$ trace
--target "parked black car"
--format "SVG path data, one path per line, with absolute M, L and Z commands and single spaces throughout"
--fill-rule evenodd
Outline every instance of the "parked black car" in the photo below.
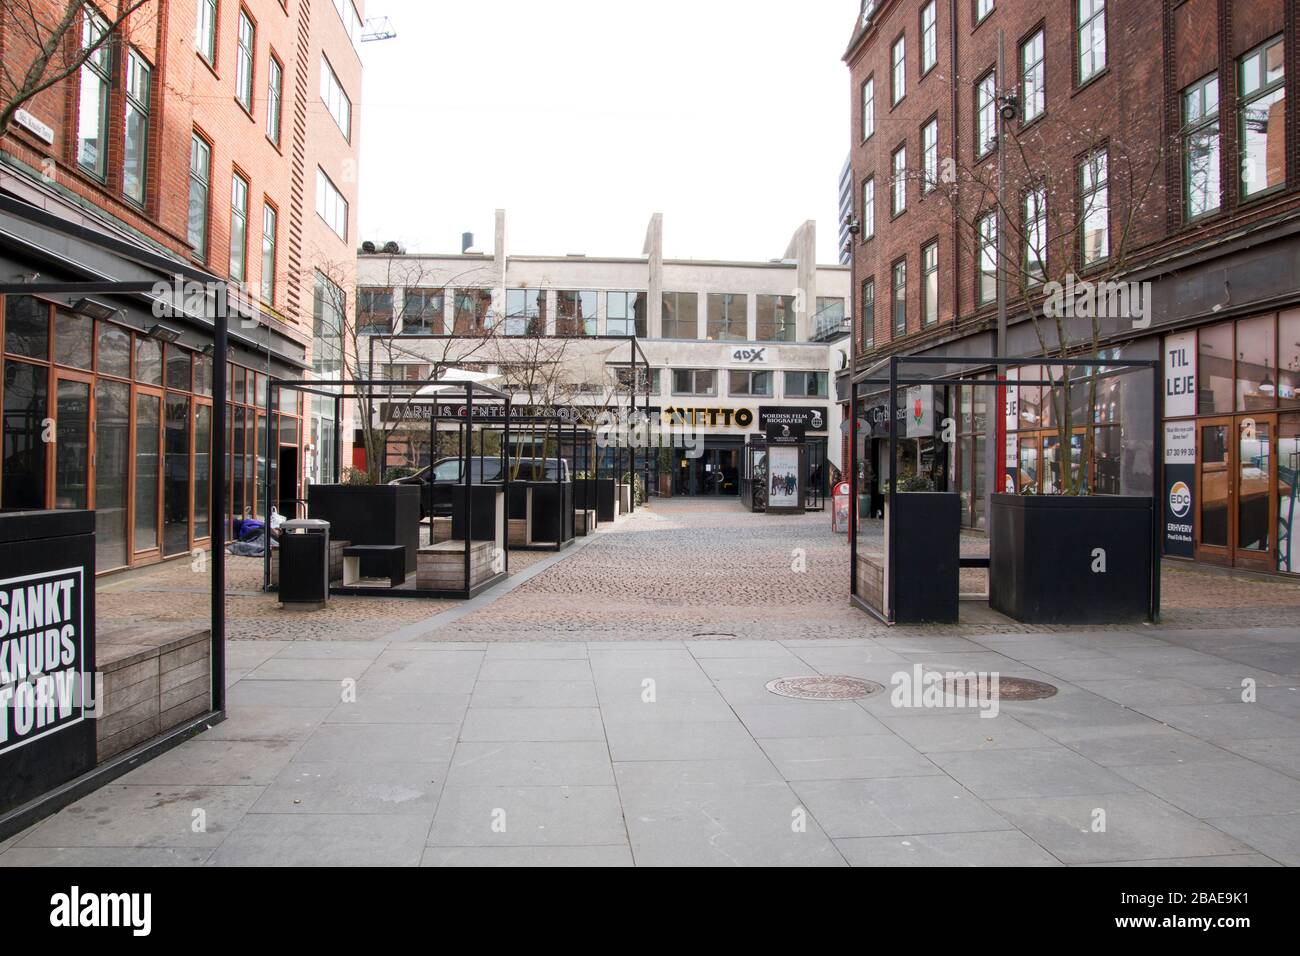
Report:
M 447 517 L 452 514 L 452 488 L 463 482 L 461 458 L 443 458 L 411 475 L 391 481 L 390 484 L 416 484 L 425 488 L 421 498 L 421 518 L 432 516 Z M 572 480 L 567 460 L 552 458 L 525 458 L 518 461 L 518 470 L 512 473 L 512 479 L 522 481 L 537 480 L 556 481 L 558 473 L 563 481 Z M 498 458 L 471 458 L 471 484 L 498 483 L 502 481 L 502 461 Z

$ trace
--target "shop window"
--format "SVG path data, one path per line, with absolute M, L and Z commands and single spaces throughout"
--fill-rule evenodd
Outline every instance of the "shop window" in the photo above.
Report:
M 166 398 L 164 512 L 163 542 L 165 555 L 181 554 L 189 549 L 190 420 L 190 399 L 187 395 L 168 394 Z
M 131 369 L 131 334 L 121 327 L 107 322 L 97 323 L 97 369 L 100 374 L 130 379 Z
M 90 383 L 71 380 L 59 380 L 57 384 L 56 404 L 57 441 L 55 445 L 55 490 L 54 507 L 62 509 L 85 509 L 88 505 L 90 466 Z
M 1277 393 L 1279 404 L 1285 407 L 1300 405 L 1300 310 L 1292 310 L 1279 315 L 1279 352 L 1277 384 Z
M 1300 452 L 1300 414 L 1288 413 L 1279 416 L 1278 428 L 1277 467 L 1278 522 L 1277 533 L 1277 570 L 1283 572 L 1300 573 L 1300 543 L 1295 536 L 1300 530 Z
M 49 308 L 47 304 L 29 296 L 14 296 L 5 297 L 5 352 L 45 361 L 48 357 Z
M 1019 427 L 1023 429 L 1041 428 L 1043 422 L 1042 407 L 1042 387 L 1038 385 L 1019 385 L 1018 390 L 1018 401 Z M 1043 381 L 1044 370 L 1038 366 L 1024 366 L 1019 369 L 1020 378 L 1032 381 Z
M 162 343 L 157 340 L 144 336 L 137 336 L 136 341 L 136 360 L 135 369 L 136 379 L 143 383 L 151 385 L 162 385 Z
M 55 361 L 60 365 L 87 370 L 92 367 L 94 322 L 89 317 L 76 313 L 56 309 L 55 318 Z
M 194 538 L 197 540 L 209 537 L 210 470 L 211 464 L 211 405 L 196 404 L 195 413 L 195 436 L 193 501 L 192 506 L 194 526 Z
M 1198 336 L 1198 412 L 1203 415 L 1232 413 L 1234 407 L 1234 379 L 1233 326 L 1230 322 L 1200 329 Z
M 1237 347 L 1236 383 L 1237 411 L 1249 411 L 1273 408 L 1276 404 L 1277 382 L 1277 370 L 1274 366 L 1275 340 L 1275 321 L 1272 315 L 1241 321 L 1237 324 Z
M 139 392 L 136 396 L 135 456 L 134 547 L 135 552 L 156 549 L 159 545 L 158 530 L 161 404 L 159 396 Z
M 0 485 L 0 505 L 5 509 L 40 509 L 45 507 L 46 445 L 42 438 L 48 411 L 48 373 L 45 367 L 17 361 L 7 361 L 4 368 L 3 481 Z
M 191 390 L 191 354 L 188 350 L 172 345 L 168 345 L 166 353 L 166 384 L 168 388 L 180 390 L 187 392 Z
M 124 566 L 128 563 L 127 530 L 127 503 L 130 456 L 130 411 L 131 389 L 128 383 L 99 379 L 96 384 L 95 431 L 95 515 L 97 572 Z
M 212 360 L 210 356 L 200 355 L 195 357 L 194 366 L 194 392 L 199 395 L 212 396 Z

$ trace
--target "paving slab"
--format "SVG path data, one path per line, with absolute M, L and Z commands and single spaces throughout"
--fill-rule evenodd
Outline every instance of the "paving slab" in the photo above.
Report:
M 287 766 L 272 784 L 265 788 L 254 806 L 259 813 L 301 813 L 324 814 L 338 813 L 423 815 L 426 821 L 432 817 L 446 772 L 446 763 L 388 763 L 306 762 L 296 761 Z
M 791 785 L 800 799 L 831 837 L 836 839 L 857 837 L 890 836 L 925 833 L 947 833 L 1008 829 L 1007 820 L 949 777 L 940 775 L 862 780 L 829 780 L 796 782 Z
M 289 866 L 350 867 L 367 866 L 415 866 L 420 862 L 430 822 L 428 816 L 350 814 L 346 813 L 314 814 L 250 813 L 241 820 L 234 830 L 207 860 L 207 865 L 276 867 Z
M 555 708 L 562 707 L 593 708 L 599 706 L 594 683 L 590 681 L 561 681 L 549 682 L 527 681 L 478 681 L 470 699 L 471 706 L 494 708 Z
M 900 836 L 840 839 L 835 841 L 837 847 L 853 867 L 922 867 L 945 866 L 978 867 L 1049 867 L 1062 865 L 1057 859 L 1018 830 L 927 834 L 911 834 Z
M 430 847 L 475 847 L 553 845 L 566 847 L 589 845 L 602 846 L 626 844 L 627 836 L 617 790 L 611 786 L 588 787 L 543 786 L 539 787 L 449 787 L 444 791 L 428 837 Z
M 742 759 L 763 756 L 759 746 L 740 722 L 684 722 L 628 720 L 606 717 L 604 725 L 610 755 L 614 761 L 656 761 Z
M 447 777 L 448 788 L 491 787 L 570 786 L 578 787 L 609 786 L 615 784 L 609 751 L 604 741 L 506 742 L 461 742 L 456 748 Z
M 1300 866 L 1300 809 L 1283 814 L 1248 816 L 1229 816 L 1212 818 L 1209 822 L 1213 825 L 1250 845 L 1270 859 L 1287 866 Z
M 425 849 L 421 867 L 583 867 L 630 867 L 634 865 L 630 847 L 625 844 L 606 846 L 486 846 L 464 847 L 429 847 Z
M 95 868 L 187 867 L 200 865 L 208 859 L 213 851 L 206 848 L 152 847 L 15 847 L 0 854 L 0 867 L 62 867 Z
M 783 738 L 763 738 L 757 742 L 786 780 L 862 779 L 917 776 L 943 773 L 932 761 L 901 739 L 888 733 L 860 736 Z
M 184 746 L 173 748 L 146 762 L 119 778 L 120 783 L 126 785 L 193 786 L 267 785 L 274 781 L 302 745 L 300 740 L 264 740 L 250 741 L 213 739 L 200 735 Z
M 1132 792 L 1138 789 L 1136 784 L 1057 744 L 1050 749 L 1010 749 L 965 751 L 928 754 L 931 761 L 977 796 L 989 800 L 1023 797 L 1043 797 L 1093 793 Z
M 110 784 L 77 801 L 41 823 L 17 843 L 15 847 L 112 847 L 135 848 L 147 847 L 210 848 L 219 845 L 264 791 L 259 786 L 133 786 Z
M 368 723 L 330 723 L 321 725 L 301 746 L 293 758 L 298 762 L 313 763 L 341 762 L 352 764 L 391 763 L 428 763 L 445 764 L 450 761 L 459 728 L 457 724 L 390 724 Z
M 1051 739 L 1004 713 L 992 718 L 972 717 L 968 715 L 938 716 L 931 719 L 917 719 L 909 717 L 883 718 L 882 724 L 923 753 L 1018 748 L 1046 749 L 1054 745 Z
M 1226 755 L 1221 758 L 1190 761 L 1179 764 L 1115 767 L 1115 772 L 1184 811 L 1201 818 L 1235 815 L 1293 814 L 1296 825 L 1300 828 L 1300 780 L 1239 757 Z
M 447 693 L 399 693 L 358 686 L 355 699 L 337 704 L 330 712 L 324 723 L 437 724 L 460 723 L 468 709 L 471 698 L 470 691 Z
M 1111 862 L 1252 853 L 1254 848 L 1147 793 L 1112 793 L 1102 794 L 1023 798 L 991 801 L 990 807 L 1064 863 Z M 1105 830 L 1093 829 L 1104 823 Z
M 604 733 L 600 711 L 596 708 L 491 708 L 470 706 L 459 735 L 462 741 L 604 741 Z

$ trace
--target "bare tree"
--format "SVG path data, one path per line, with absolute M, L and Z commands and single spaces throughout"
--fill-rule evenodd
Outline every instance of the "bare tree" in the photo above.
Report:
M 1139 229 L 1144 220 L 1163 211 L 1162 183 L 1169 146 L 1160 135 L 1128 142 L 1097 126 L 1082 126 L 1049 114 L 1021 132 L 1006 123 L 1005 143 L 991 145 L 1006 151 L 1006 188 L 1000 191 L 998 163 L 987 154 L 976 162 L 948 161 L 938 170 L 908 170 L 907 177 L 920 179 L 922 191 L 934 191 L 943 207 L 956 219 L 967 261 L 973 262 L 976 281 L 983 293 L 975 303 L 980 309 L 994 300 L 999 272 L 1005 276 L 1009 314 L 1029 317 L 1043 357 L 1065 363 L 1072 357 L 1100 358 L 1109 320 L 1135 318 L 1131 310 L 1140 302 L 1125 279 L 1137 263 L 1147 239 Z M 1101 368 L 1088 368 L 1086 386 L 1074 377 L 1071 365 L 1043 369 L 1054 384 L 1050 394 L 1058 441 L 1057 455 L 1071 455 L 1073 431 L 1071 389 L 1087 387 L 1086 425 L 1093 425 Z M 1059 462 L 1060 494 L 1088 493 L 1085 470 L 1094 450 L 1094 428 L 1085 428 L 1080 469 L 1064 458 Z M 1088 320 L 1084 333 L 1071 319 Z M 1078 157 L 1075 162 L 1061 162 L 1061 157 Z
M 0 60 L 0 133 L 7 130 L 15 114 L 36 96 L 76 73 L 94 55 L 103 50 L 114 50 L 123 40 L 124 28 L 132 15 L 155 0 L 119 0 L 117 15 L 97 21 L 87 19 L 85 2 L 77 0 L 0 0 L 0 31 L 5 37 L 5 54 Z

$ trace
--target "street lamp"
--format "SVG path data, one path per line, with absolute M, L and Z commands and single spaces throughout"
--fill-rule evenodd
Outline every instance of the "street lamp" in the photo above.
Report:
M 857 405 L 856 382 L 858 347 L 858 332 L 859 292 L 856 279 L 856 258 L 853 239 L 861 233 L 861 222 L 850 213 L 844 220 L 849 236 L 847 246 L 850 258 L 850 336 L 848 393 L 849 397 L 849 445 L 848 466 L 850 489 L 848 534 L 850 542 L 850 594 L 856 594 L 856 552 L 853 545 L 856 541 L 858 516 Z

